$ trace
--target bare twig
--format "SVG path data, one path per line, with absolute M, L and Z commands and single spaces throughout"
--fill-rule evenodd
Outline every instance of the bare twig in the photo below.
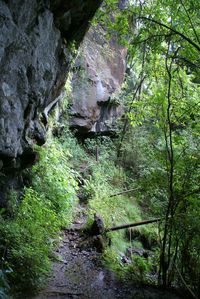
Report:
M 140 188 L 136 188 L 132 189 L 126 190 L 110 195 L 109 197 L 112 197 L 120 195 L 134 191 L 140 190 L 138 189 Z

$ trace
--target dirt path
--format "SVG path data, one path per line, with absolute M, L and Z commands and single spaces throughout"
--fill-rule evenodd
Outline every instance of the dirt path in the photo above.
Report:
M 94 248 L 88 246 L 88 240 L 87 236 L 83 234 L 83 227 L 86 222 L 85 209 L 80 206 L 76 220 L 72 227 L 63 232 L 63 238 L 59 246 L 55 252 L 56 260 L 53 264 L 53 273 L 46 286 L 35 299 L 52 299 L 56 298 L 63 299 L 118 299 L 116 298 L 125 299 L 176 299 L 180 298 L 174 295 L 151 288 L 140 288 L 135 286 L 125 285 L 119 282 L 116 278 L 114 274 L 103 268 L 101 261 L 101 254 L 96 252 Z

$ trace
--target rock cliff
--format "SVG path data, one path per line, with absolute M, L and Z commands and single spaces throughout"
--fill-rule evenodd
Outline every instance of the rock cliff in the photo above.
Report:
M 93 16 L 100 4 L 102 0 L 28 0 L 24 1 L 20 0 L 0 0 L 0 70 L 1 74 L 0 79 L 0 169 L 1 175 L 0 198 L 0 202 L 3 201 L 4 188 L 9 179 L 14 184 L 20 185 L 18 181 L 16 184 L 16 172 L 27 166 L 35 161 L 36 156 L 32 148 L 34 143 L 41 145 L 45 142 L 46 125 L 48 118 L 48 113 L 55 104 L 65 82 L 67 74 L 73 54 L 73 46 L 77 47 L 80 43 L 88 28 L 89 21 Z
M 113 101 L 113 95 L 120 87 L 123 81 L 125 72 L 125 63 L 126 49 L 118 45 L 115 38 L 109 41 L 108 42 L 105 36 L 105 32 L 99 25 L 98 27 L 90 29 L 85 38 L 80 50 L 80 53 L 75 63 L 72 81 L 72 104 L 70 110 L 70 124 L 71 128 L 75 129 L 78 135 L 85 136 L 91 135 L 92 133 L 111 134 L 114 130 L 114 125 L 116 118 L 120 116 L 122 112 L 122 107 L 115 101 Z

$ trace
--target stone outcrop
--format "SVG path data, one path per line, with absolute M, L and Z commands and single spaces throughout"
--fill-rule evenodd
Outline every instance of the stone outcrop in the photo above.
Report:
M 48 113 L 54 106 L 65 82 L 67 73 L 73 56 L 72 43 L 77 47 L 82 40 L 88 28 L 89 21 L 93 16 L 100 4 L 101 0 L 30 0 L 23 1 L 19 0 L 11 0 L 5 1 L 0 0 L 0 70 L 1 74 L 0 79 L 0 172 L 4 174 L 12 173 L 34 162 L 37 157 L 32 150 L 33 143 L 41 145 L 45 142 L 46 127 L 48 118 Z
M 105 31 L 99 27 L 97 28 L 91 28 L 87 34 L 81 47 L 80 53 L 75 63 L 74 72 L 72 80 L 72 101 L 70 109 L 70 124 L 71 128 L 76 129 L 77 135 L 86 136 L 93 134 L 91 133 L 111 134 L 114 130 L 114 125 L 116 120 L 122 113 L 122 107 L 117 102 L 113 100 L 113 94 L 118 91 L 123 81 L 125 72 L 125 63 L 126 49 L 118 45 L 115 38 L 109 42 L 107 40 L 106 42 Z

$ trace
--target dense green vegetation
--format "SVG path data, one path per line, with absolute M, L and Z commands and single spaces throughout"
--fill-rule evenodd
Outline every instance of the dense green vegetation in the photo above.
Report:
M 103 24 L 105 20 L 109 23 L 108 32 L 119 36 L 119 41 L 128 48 L 128 69 L 126 81 L 122 97 L 127 105 L 127 115 L 121 130 L 121 139 L 118 149 L 118 156 L 129 169 L 133 179 L 135 178 L 141 187 L 140 202 L 145 205 L 145 210 L 163 217 L 161 228 L 160 267 L 158 275 L 159 281 L 163 286 L 180 285 L 188 289 L 193 297 L 198 296 L 199 290 L 199 236 L 199 175 L 199 125 L 198 121 L 199 113 L 199 61 L 200 45 L 199 34 L 200 30 L 199 21 L 199 3 L 191 1 L 131 1 L 123 9 L 119 9 L 116 1 L 108 0 L 99 12 L 98 19 Z M 111 12 L 114 18 L 109 22 Z M 134 163 L 130 158 L 132 154 L 134 158 Z
M 87 141 L 81 146 L 66 128 L 57 139 L 50 134 L 47 144 L 41 149 L 37 149 L 40 157 L 39 162 L 26 175 L 28 179 L 27 184 L 19 200 L 14 193 L 10 195 L 10 203 L 8 211 L 1 210 L 0 221 L 0 252 L 2 257 L 0 271 L 0 298 L 5 298 L 9 287 L 15 285 L 19 290 L 22 285 L 26 285 L 28 289 L 39 286 L 50 269 L 50 259 L 53 247 L 59 239 L 59 231 L 62 226 L 68 226 L 73 218 L 73 211 L 76 204 L 77 181 L 83 181 L 81 192 L 87 200 L 88 208 L 88 226 L 92 223 L 94 213 L 100 214 L 107 227 L 157 217 L 161 218 L 160 224 L 153 224 L 133 230 L 123 230 L 109 233 L 110 246 L 106 246 L 103 256 L 105 265 L 117 273 L 123 279 L 129 278 L 144 283 L 158 284 L 167 287 L 185 288 L 195 299 L 200 295 L 200 248 L 199 147 L 200 137 L 198 120 L 200 112 L 199 62 L 200 44 L 199 38 L 200 28 L 199 19 L 200 3 L 192 1 L 173 0 L 133 1 L 122 10 L 118 9 L 117 0 L 106 0 L 98 13 L 94 24 L 107 24 L 108 39 L 114 32 L 119 38 L 119 42 L 128 48 L 126 77 L 121 92 L 115 100 L 125 105 L 125 114 L 118 125 L 118 138 L 114 140 L 102 137 Z M 137 191 L 114 196 L 110 195 L 133 188 Z M 95 147 L 99 150 L 98 162 L 95 156 Z M 123 262 L 124 258 L 128 258 L 128 262 Z M 109 17 L 112 11 L 113 18 Z
M 67 226 L 71 223 L 73 216 L 73 211 L 76 204 L 76 193 L 77 185 L 74 172 L 69 167 L 69 153 L 67 149 L 56 141 L 48 141 L 44 148 L 37 149 L 40 157 L 39 161 L 31 170 L 26 173 L 28 180 L 28 185 L 23 191 L 23 195 L 19 200 L 14 192 L 10 196 L 8 211 L 2 211 L 0 219 L 0 247 L 1 257 L 0 298 L 6 298 L 6 293 L 11 287 L 11 293 L 15 290 L 15 294 L 21 290 L 26 291 L 33 291 L 35 288 L 40 287 L 49 271 L 51 266 L 50 259 L 53 247 L 59 240 L 59 233 L 61 226 Z
M 89 159 L 94 161 L 90 167 L 92 175 L 85 181 L 84 191 L 89 196 L 88 209 L 89 223 L 92 223 L 94 213 L 100 214 L 107 229 L 118 224 L 119 225 L 139 221 L 145 217 L 138 200 L 138 192 L 137 183 L 129 174 L 125 167 L 118 164 L 116 155 L 117 151 L 117 146 L 111 139 L 101 138 L 94 142 L 90 142 L 86 147 L 93 145 L 93 152 L 97 144 L 99 149 L 99 158 L 97 163 L 95 160 L 95 155 Z M 132 263 L 124 263 L 123 260 L 127 254 L 135 249 L 141 250 L 141 253 L 145 251 L 142 243 L 146 243 L 146 246 L 154 247 L 149 244 L 157 244 L 158 234 L 158 225 L 150 225 L 147 227 L 143 227 L 136 229 L 138 236 L 133 236 L 132 232 L 128 230 L 122 230 L 108 233 L 107 236 L 110 240 L 110 245 L 106 247 L 103 257 L 105 266 L 116 272 L 121 279 L 125 279 L 129 278 L 136 280 L 141 283 L 155 283 L 153 276 L 150 278 L 150 273 L 153 268 L 153 260 L 156 260 L 157 256 L 156 247 L 152 252 L 152 256 L 147 259 L 137 254 L 130 254 L 130 260 L 134 256 Z M 135 191 L 117 195 L 117 194 L 127 190 L 135 189 Z

